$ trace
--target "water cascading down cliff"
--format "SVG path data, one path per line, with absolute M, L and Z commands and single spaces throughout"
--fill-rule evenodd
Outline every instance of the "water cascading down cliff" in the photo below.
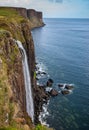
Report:
M 21 42 L 17 40 L 18 41 L 15 41 L 19 49 L 22 56 L 22 62 L 24 77 L 25 84 L 26 98 L 26 109 L 28 114 L 31 118 L 34 123 L 34 109 L 33 100 L 32 93 L 31 84 L 31 80 L 29 70 L 27 58 L 26 52 Z

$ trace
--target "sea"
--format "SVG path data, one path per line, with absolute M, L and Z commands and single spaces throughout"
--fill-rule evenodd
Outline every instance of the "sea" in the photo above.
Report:
M 35 46 L 35 52 L 37 63 L 38 61 L 40 65 L 42 65 L 47 74 L 47 78 L 43 78 L 42 76 L 41 83 L 45 84 L 47 79 L 48 78 L 52 78 L 54 82 L 52 87 L 58 91 L 60 91 L 60 89 L 57 85 L 62 83 L 65 84 L 73 84 L 74 87 L 71 94 L 64 95 L 60 94 L 59 95 L 55 97 L 51 97 L 49 102 L 47 106 L 47 110 L 49 114 L 46 115 L 45 120 L 48 125 L 56 130 L 89 130 L 89 19 L 70 19 L 52 18 L 48 18 L 43 20 L 46 25 L 43 27 L 37 28 L 32 30 L 32 34 Z

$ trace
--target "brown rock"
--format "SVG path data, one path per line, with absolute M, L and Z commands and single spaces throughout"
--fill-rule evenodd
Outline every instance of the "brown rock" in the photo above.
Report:
M 69 90 L 69 89 L 73 89 L 73 86 L 71 85 L 65 85 L 65 88 Z
M 60 92 L 64 95 L 71 93 L 68 91 L 70 90 L 63 90 Z
M 59 94 L 57 90 L 53 89 L 50 91 L 50 95 L 53 96 L 57 96 Z
M 52 79 L 48 79 L 47 83 L 45 84 L 50 87 L 51 87 L 53 83 L 53 80 Z

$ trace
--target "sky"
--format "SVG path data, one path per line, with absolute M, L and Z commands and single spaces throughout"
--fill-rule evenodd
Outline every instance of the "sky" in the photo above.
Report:
M 43 17 L 46 18 L 89 18 L 89 0 L 0 0 L 0 6 L 14 6 L 21 7 L 30 8 L 34 9 L 38 11 L 42 11 L 43 13 Z

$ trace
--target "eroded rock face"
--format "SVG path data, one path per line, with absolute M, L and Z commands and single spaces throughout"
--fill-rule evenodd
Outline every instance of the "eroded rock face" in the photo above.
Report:
M 29 17 L 27 15 L 27 9 L 25 8 L 15 8 L 21 16 L 25 17 L 25 18 Z
M 24 117 L 24 113 L 26 110 L 26 106 L 25 93 L 24 80 L 22 68 L 22 61 L 21 56 L 17 47 L 14 42 L 10 33 L 5 31 L 4 31 L 0 33 L 3 33 L 3 36 L 0 40 L 0 56 L 2 60 L 4 67 L 5 65 L 5 70 L 3 70 L 6 75 L 7 79 L 6 80 L 7 84 L 6 87 L 8 92 L 8 96 L 9 95 L 9 91 L 8 90 L 10 90 L 11 96 L 6 98 L 8 99 L 8 104 L 12 105 L 13 103 L 13 116 L 12 114 L 11 119 L 8 119 L 8 124 L 13 118 L 13 120 L 19 116 L 20 118 L 23 117 Z M 8 111 L 8 117 L 9 117 L 12 110 L 9 110 L 11 108 L 6 108 L 8 109 L 9 113 Z M 14 107 L 17 106 L 16 103 L 17 105 L 18 103 L 18 107 Z M 9 86 L 10 84 L 10 88 Z
M 41 123 L 39 121 L 39 115 L 42 110 L 42 107 L 43 103 L 47 103 L 47 102 L 50 97 L 50 96 L 45 90 L 43 86 L 36 86 L 34 90 L 34 97 L 35 111 L 35 124 Z
M 0 119 L 3 119 L 1 125 L 2 123 L 2 127 L 5 126 L 5 121 L 6 120 L 7 124 L 11 124 L 12 121 L 16 122 L 18 118 L 19 124 L 21 123 L 21 125 L 29 124 L 29 126 L 32 126 L 31 120 L 27 113 L 26 112 L 26 95 L 25 91 L 24 78 L 22 66 L 22 57 L 18 48 L 13 39 L 21 41 L 26 51 L 28 58 L 29 67 L 31 71 L 30 70 L 31 80 L 32 86 L 35 87 L 35 80 L 33 76 L 34 70 L 35 59 L 34 48 L 32 37 L 30 31 L 30 25 L 28 21 L 27 21 L 23 18 L 20 19 L 19 16 L 16 16 L 16 18 L 12 18 L 10 19 L 7 17 L 0 17 L 0 62 L 1 66 L 5 65 L 4 66 L 5 69 L 2 69 L 3 73 L 5 73 L 5 80 L 6 81 L 2 80 L 3 87 L 5 83 L 3 82 L 6 82 L 6 84 L 4 94 L 7 95 L 7 98 L 6 96 L 4 97 L 8 99 L 7 100 L 7 101 L 3 99 L 2 101 L 2 105 L 4 100 L 4 102 L 7 102 L 6 108 L 3 107 L 5 106 L 2 106 L 2 111 L 3 109 L 6 111 L 4 117 L 6 118 L 5 115 L 7 114 L 9 116 L 4 120 L 1 114 L 0 115 Z M 5 94 L 6 93 L 7 91 L 7 94 Z M 1 96 L 1 92 L 0 94 Z M 23 122 L 25 123 L 22 123 Z
M 42 14 L 42 12 L 38 12 L 33 9 L 28 9 L 27 11 L 27 15 L 32 24 L 32 28 L 44 26 L 45 25 L 43 21 Z
M 43 99 L 47 99 L 48 97 L 48 95 L 43 91 L 45 90 L 36 86 L 36 79 L 34 78 L 35 64 L 35 56 L 33 40 L 30 31 L 32 27 L 31 23 L 28 19 L 24 19 L 24 17 L 26 18 L 27 17 L 26 13 L 26 9 L 22 8 L 4 8 L 4 13 L 6 10 L 6 15 L 8 11 L 9 12 L 10 12 L 15 13 L 13 18 L 13 16 L 12 16 L 8 18 L 8 15 L 6 16 L 1 16 L 0 19 L 0 63 L 2 66 L 2 61 L 6 68 L 7 69 L 3 70 L 6 74 L 6 78 L 5 82 L 10 85 L 8 85 L 6 85 L 6 89 L 9 86 L 9 90 L 7 93 L 8 96 L 11 91 L 11 95 L 9 96 L 8 97 L 8 105 L 9 107 L 9 102 L 12 107 L 13 105 L 13 112 L 8 108 L 8 113 L 10 116 L 10 110 L 12 114 L 11 117 L 11 121 L 15 121 L 24 122 L 24 126 L 26 124 L 32 125 L 31 119 L 30 118 L 26 112 L 26 96 L 25 89 L 23 72 L 22 65 L 22 57 L 18 48 L 13 39 L 21 41 L 26 51 L 27 56 L 28 58 L 28 62 L 30 71 L 32 87 L 34 101 L 35 113 L 35 121 L 36 123 L 40 122 L 38 120 L 39 113 L 41 109 L 43 101 Z M 21 18 L 19 15 L 18 16 L 14 10 L 16 10 L 21 14 Z M 41 12 L 39 16 L 37 12 L 37 17 L 39 17 L 39 19 L 42 15 Z M 38 26 L 38 24 L 35 26 L 33 23 L 33 27 L 35 27 Z M 10 119 L 7 124 L 7 125 L 10 124 Z M 3 11 L 3 8 L 2 9 Z M 9 14 L 10 15 L 11 13 Z

